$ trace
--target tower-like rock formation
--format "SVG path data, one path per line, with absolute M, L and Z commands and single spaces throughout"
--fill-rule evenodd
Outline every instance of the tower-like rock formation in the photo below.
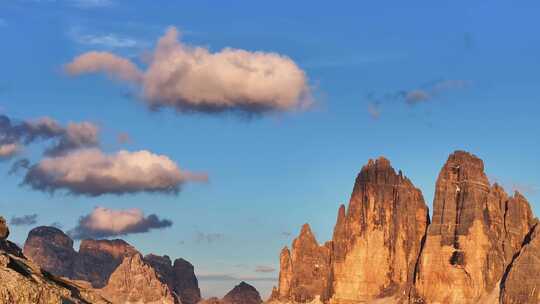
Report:
M 532 227 L 533 219 L 529 205 L 523 196 L 517 193 L 511 198 L 496 184 L 491 186 L 485 174 L 483 161 L 471 154 L 461 151 L 457 151 L 449 156 L 438 177 L 435 191 L 433 219 L 429 228 L 425 244 L 420 258 L 416 284 L 416 291 L 419 297 L 428 303 L 476 303 L 497 292 L 498 284 L 513 256 L 518 252 L 525 237 Z
M 308 224 L 304 224 L 299 235 L 293 242 L 291 251 L 287 248 L 283 248 L 280 258 L 281 268 L 279 282 L 279 289 L 276 295 L 278 299 L 285 300 L 290 300 L 298 302 L 307 302 L 311 301 L 317 296 L 323 299 L 329 299 L 331 285 L 330 276 L 331 272 L 330 263 L 331 245 L 329 244 L 322 246 L 319 245 Z
M 347 211 L 344 205 L 339 208 L 337 220 L 332 240 L 323 246 L 319 246 L 308 226 L 304 224 L 300 236 L 293 241 L 292 251 L 283 248 L 280 258 L 280 268 L 279 287 L 273 291 L 272 300 L 303 302 L 309 302 L 318 297 L 322 302 L 343 303 L 363 302 L 381 298 L 406 298 L 413 283 L 415 267 L 424 235 L 429 221 L 428 212 L 421 193 L 401 172 L 397 173 L 385 158 L 373 160 L 363 167 L 356 180 Z
M 408 296 L 408 292 L 413 283 L 416 262 L 429 220 L 428 210 L 420 190 L 415 187 L 409 179 L 394 170 L 387 159 L 379 158 L 363 167 L 356 180 L 347 212 L 343 206 L 340 207 L 332 241 L 333 246 L 332 265 L 332 291 L 331 302 L 336 303 L 344 303 L 368 301 L 380 298 L 402 298 Z

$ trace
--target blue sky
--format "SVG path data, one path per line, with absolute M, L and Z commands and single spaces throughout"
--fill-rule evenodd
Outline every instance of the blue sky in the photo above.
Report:
M 146 150 L 169 157 L 182 168 L 208 173 L 209 183 L 186 183 L 178 195 L 140 193 L 91 197 L 57 192 L 52 195 L 20 186 L 22 174 L 8 175 L 10 161 L 0 163 L 6 174 L 1 176 L 0 213 L 8 217 L 38 213 L 37 224 L 59 222 L 66 231 L 76 226 L 79 217 L 90 213 L 96 205 L 114 209 L 136 208 L 172 221 L 172 227 L 124 237 L 144 253 L 166 254 L 191 260 L 199 274 L 204 296 L 222 295 L 238 282 L 227 278 L 245 278 L 267 295 L 279 272 L 257 272 L 256 268 L 278 268 L 279 249 L 289 244 L 304 222 L 309 222 L 321 242 L 330 239 L 339 203 L 347 202 L 357 172 L 368 159 L 384 155 L 423 191 L 427 204 L 431 205 L 434 183 L 440 168 L 452 150 L 465 149 L 484 159 L 488 176 L 510 188 L 522 189 L 536 212 L 540 212 L 540 148 L 538 116 L 540 112 L 540 43 L 537 1 L 524 1 L 520 3 L 455 1 L 450 3 L 410 2 L 401 6 L 385 1 L 374 3 L 307 1 L 274 1 L 270 2 L 232 1 L 219 5 L 212 1 L 124 1 L 116 0 L 30 1 L 0 0 L 0 105 L 2 114 L 21 120 L 49 116 L 64 124 L 73 121 L 92 121 L 100 127 L 103 151 Z M 314 101 L 309 109 L 247 116 L 232 112 L 212 113 L 178 113 L 170 108 L 150 112 L 142 99 L 134 95 L 132 86 L 98 75 L 67 76 L 62 67 L 79 55 L 92 50 L 107 51 L 139 63 L 171 25 L 177 28 L 184 44 L 207 47 L 212 53 L 228 47 L 250 51 L 272 52 L 287 56 L 306 74 Z M 31 226 L 15 226 L 11 238 L 22 244 Z M 24 152 L 33 162 L 40 161 L 40 144 Z M 126 144 L 117 143 L 118 133 L 128 133 L 131 140 Z M 415 91 L 429 94 L 428 98 L 413 99 Z

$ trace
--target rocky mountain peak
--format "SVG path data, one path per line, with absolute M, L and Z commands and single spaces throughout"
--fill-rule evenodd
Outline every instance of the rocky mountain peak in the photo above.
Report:
M 39 226 L 30 231 L 26 240 L 23 251 L 25 256 L 29 258 L 43 269 L 60 276 L 68 277 L 72 278 L 76 253 L 73 248 L 73 240 L 61 230 L 54 227 L 46 226 Z
M 259 304 L 263 302 L 258 291 L 252 286 L 243 281 L 237 285 L 223 297 L 222 302 L 228 304 Z
M 114 303 L 153 303 L 168 304 L 179 303 L 168 286 L 160 280 L 158 275 L 154 268 L 147 264 L 139 253 L 135 253 L 137 254 L 125 256 L 121 263 L 110 276 L 107 285 L 101 291 L 105 298 Z

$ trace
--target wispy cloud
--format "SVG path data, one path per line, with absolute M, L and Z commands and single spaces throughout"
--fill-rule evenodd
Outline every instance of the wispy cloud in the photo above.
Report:
M 125 49 L 139 49 L 149 47 L 150 43 L 133 37 L 112 32 L 92 32 L 85 27 L 79 26 L 74 26 L 67 33 L 68 37 L 76 43 L 90 49 L 104 50 Z
M 448 80 L 440 80 L 432 81 L 424 85 L 418 87 L 402 90 L 398 90 L 380 95 L 373 93 L 369 93 L 366 98 L 368 102 L 367 107 L 368 114 L 374 119 L 378 119 L 381 115 L 381 108 L 386 105 L 395 102 L 400 102 L 412 107 L 418 104 L 428 102 L 439 98 L 456 90 L 466 89 L 472 85 L 470 81 L 459 79 L 452 79 Z
M 24 226 L 35 225 L 37 222 L 38 215 L 36 214 L 28 214 L 30 215 L 25 215 L 17 217 L 18 216 L 13 216 L 10 221 L 10 225 L 17 226 Z
M 272 277 L 262 277 L 246 276 L 227 274 L 197 274 L 197 276 L 198 280 L 203 281 L 276 281 L 277 279 L 278 278 Z
M 273 267 L 271 266 L 259 265 L 255 267 L 255 272 L 262 273 L 270 273 L 275 272 L 276 269 Z
M 194 241 L 197 243 L 207 243 L 209 244 L 223 240 L 225 236 L 221 233 L 206 233 L 198 231 L 197 231 L 194 236 Z

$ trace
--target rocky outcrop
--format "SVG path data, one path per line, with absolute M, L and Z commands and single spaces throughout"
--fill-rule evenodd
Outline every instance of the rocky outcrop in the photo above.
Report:
M 31 259 L 35 263 L 45 270 L 56 275 L 70 278 L 73 277 L 73 269 L 76 256 L 76 252 L 73 248 L 73 240 L 59 229 L 47 226 L 41 226 L 32 229 L 29 233 L 23 248 L 24 255 Z
M 381 158 L 364 166 L 357 178 L 348 208 L 340 206 L 332 240 L 323 246 L 319 246 L 308 226 L 304 226 L 300 235 L 293 243 L 292 249 L 285 248 L 281 251 L 279 284 L 272 292 L 270 301 L 288 302 L 361 303 L 433 303 L 444 304 L 539 303 L 540 283 L 535 274 L 540 272 L 540 234 L 529 204 L 523 195 L 517 192 L 510 196 L 497 184 L 491 185 L 484 171 L 483 161 L 468 152 L 457 151 L 449 156 L 440 173 L 436 183 L 432 224 L 420 191 L 400 172 L 396 173 L 387 159 Z
M 100 292 L 105 298 L 114 303 L 134 303 L 157 304 L 167 304 L 180 303 L 176 299 L 168 285 L 162 282 L 153 267 L 146 263 L 141 255 L 137 254 L 129 256 L 125 256 L 122 262 L 118 267 L 111 275 L 107 284 Z
M 331 246 L 320 246 L 307 223 L 302 228 L 299 237 L 294 240 L 292 246 L 292 252 L 287 248 L 283 249 L 280 257 L 281 269 L 280 274 L 279 287 L 277 295 L 279 299 L 290 299 L 299 302 L 307 302 L 313 300 L 315 296 L 320 296 L 326 298 L 329 296 L 331 287 L 330 283 L 330 262 Z
M 74 303 L 78 304 L 89 303 L 103 304 L 110 303 L 92 290 L 65 279 L 57 277 L 40 268 L 31 261 L 22 255 L 22 250 L 16 245 L 4 238 L 0 240 L 0 304 L 25 303 L 45 304 L 56 303 Z M 1 224 L 0 222 L 0 230 L 2 230 Z M 4 222 L 4 228 L 7 228 Z
M 213 297 L 200 301 L 199 304 L 260 304 L 263 302 L 258 291 L 257 292 L 256 288 L 247 283 L 243 281 L 237 285 L 230 291 L 221 299 Z
M 375 161 L 370 160 L 362 169 L 356 180 L 347 212 L 341 206 L 338 216 L 333 238 L 333 288 L 332 301 L 336 303 L 354 301 L 358 302 L 390 297 L 405 297 L 413 283 L 415 266 L 429 220 L 428 210 L 420 190 L 415 187 L 409 179 L 393 169 L 387 159 L 380 158 Z
M 200 301 L 201 297 L 201 293 L 198 285 L 198 281 L 195 275 L 194 267 L 191 263 L 181 258 L 179 258 L 174 261 L 173 267 L 174 277 L 174 283 L 172 288 L 179 297 L 184 304 L 194 304 Z
M 272 300 L 303 302 L 310 302 L 316 299 L 326 302 L 339 303 L 360 302 L 389 297 L 405 298 L 413 282 L 414 272 L 422 241 L 429 221 L 428 212 L 421 193 L 401 172 L 396 172 L 391 166 L 389 161 L 383 158 L 379 158 L 363 167 L 356 180 L 348 208 L 340 206 L 332 240 L 323 246 L 318 245 L 308 225 L 303 226 L 300 236 L 293 242 L 292 251 L 283 248 L 280 258 L 280 273 L 279 286 L 273 293 Z
M 260 295 L 258 291 L 252 286 L 243 281 L 237 285 L 223 297 L 222 302 L 225 304 L 261 304 L 262 300 Z
M 440 172 L 436 185 L 434 203 L 433 223 L 429 227 L 425 244 L 419 263 L 416 290 L 420 298 L 429 303 L 476 303 L 489 296 L 496 290 L 506 268 L 520 248 L 526 234 L 530 231 L 533 219 L 529 205 L 523 196 L 518 193 L 510 198 L 499 185 L 491 186 L 485 174 L 483 161 L 468 152 L 457 151 L 450 156 Z
M 100 288 L 106 285 L 110 276 L 117 267 L 121 264 L 125 257 L 132 256 L 138 253 L 136 249 L 123 240 L 92 240 L 88 239 L 81 242 L 79 251 L 74 263 L 73 272 L 73 278 L 90 282 L 94 288 Z
M 183 304 L 194 304 L 199 302 L 201 298 L 201 294 L 198 285 L 198 281 L 195 275 L 193 265 L 187 261 L 180 258 L 175 260 L 173 265 L 168 255 L 160 256 L 152 254 L 144 256 L 144 260 L 155 269 L 162 279 L 179 298 Z
M 529 235 L 525 238 L 523 247 L 509 266 L 507 272 L 504 276 L 501 285 L 501 302 L 507 304 L 532 303 L 540 303 L 540 278 L 538 274 L 540 273 L 540 224 L 536 222 Z
M 149 267 L 156 272 L 155 286 L 166 285 L 171 295 L 181 300 L 183 304 L 194 304 L 200 301 L 201 295 L 193 265 L 183 259 L 176 259 L 173 264 L 168 256 L 159 256 L 151 254 L 142 259 L 141 265 L 137 260 L 127 259 L 140 255 L 136 249 L 123 240 L 82 240 L 78 252 L 73 249 L 73 240 L 57 228 L 42 226 L 31 230 L 24 247 L 24 251 L 34 262 L 53 274 L 76 280 L 81 284 L 87 282 L 89 287 L 107 291 L 110 298 L 114 300 L 123 299 L 120 293 L 128 291 L 131 285 L 122 287 L 117 293 L 113 292 L 114 287 L 119 284 L 108 284 L 114 272 L 116 272 L 122 263 L 142 267 L 138 269 L 132 269 L 126 270 L 128 266 L 123 266 L 124 274 L 140 276 L 144 278 L 152 277 L 145 269 Z M 132 300 L 136 295 L 145 296 L 146 292 L 138 294 L 134 291 L 130 291 L 132 296 L 124 295 Z M 139 278 L 130 277 L 125 279 L 135 284 Z

